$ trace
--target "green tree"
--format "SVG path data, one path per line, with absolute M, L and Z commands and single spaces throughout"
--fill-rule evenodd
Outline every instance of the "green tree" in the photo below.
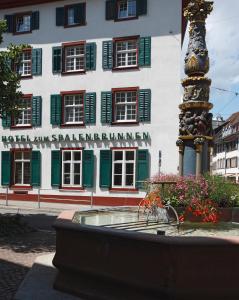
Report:
M 17 45 L 10 44 L 5 51 L 0 51 L 0 118 L 7 115 L 13 114 L 17 114 L 19 100 L 22 96 L 22 92 L 20 90 L 20 82 L 21 76 L 16 72 L 12 69 L 13 64 L 17 67 L 21 62 L 21 54 L 23 49 L 27 47 L 27 45 L 21 45 L 15 46 Z M 7 29 L 6 22 L 0 19 L 0 46 L 3 41 L 3 34 Z

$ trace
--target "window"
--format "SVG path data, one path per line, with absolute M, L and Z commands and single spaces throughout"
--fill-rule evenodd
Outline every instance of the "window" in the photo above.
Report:
M 112 171 L 113 169 L 112 180 L 112 187 L 115 188 L 134 188 L 135 186 L 135 164 L 136 150 L 113 150 Z
M 136 0 L 120 0 L 118 3 L 118 19 L 132 18 L 136 17 Z
M 64 123 L 67 124 L 73 124 L 77 123 L 79 124 L 83 124 L 84 120 L 84 95 L 82 92 L 81 94 L 73 95 L 64 95 Z
M 60 7 L 56 8 L 56 26 L 72 27 L 86 25 L 86 3 L 78 3 L 80 4 L 68 5 L 64 7 Z
M 14 119 L 14 125 L 17 126 L 31 126 L 32 120 L 32 111 L 31 102 L 31 98 L 24 98 L 20 100 L 19 109 L 18 108 L 19 112 L 18 114 Z
M 116 68 L 129 67 L 136 67 L 137 65 L 137 40 L 133 40 L 117 41 L 115 44 L 115 66 Z
M 17 185 L 30 185 L 31 177 L 31 171 L 30 173 L 31 167 L 31 152 L 30 150 L 28 151 L 15 151 L 14 154 L 14 184 Z
M 82 150 L 63 150 L 62 153 L 62 186 L 65 187 L 81 187 L 82 185 Z
M 27 51 L 23 51 L 21 59 L 21 64 L 16 66 L 16 71 L 23 77 L 27 77 L 32 75 L 32 59 L 31 50 L 25 50 Z
M 114 116 L 114 121 L 117 122 L 126 122 L 124 121 L 132 122 L 136 122 L 137 120 L 137 112 L 136 114 L 137 108 L 137 91 L 118 91 L 120 92 L 115 92 L 114 97 L 115 97 Z
M 31 32 L 31 14 L 25 14 L 23 15 L 16 15 L 15 18 L 15 33 L 26 33 Z
M 65 54 L 65 72 L 84 72 L 85 70 L 85 44 L 79 44 L 81 45 L 72 46 L 68 46 L 64 48 Z

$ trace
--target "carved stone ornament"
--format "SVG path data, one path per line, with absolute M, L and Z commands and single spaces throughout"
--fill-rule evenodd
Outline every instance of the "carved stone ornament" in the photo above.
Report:
M 176 146 L 178 146 L 179 147 L 184 145 L 184 141 L 182 139 L 178 139 L 176 142 Z
M 194 144 L 197 145 L 203 145 L 205 141 L 205 139 L 203 138 L 197 138 L 194 140 Z
M 204 101 L 208 102 L 209 100 L 209 96 L 210 90 L 208 85 L 202 84 L 194 84 L 196 85 L 191 85 L 185 86 L 184 90 L 183 101 L 183 102 L 194 101 Z
M 212 12 L 213 8 L 213 3 L 212 1 L 198 0 L 192 0 L 184 10 L 184 16 L 190 21 L 205 21 L 208 15 Z

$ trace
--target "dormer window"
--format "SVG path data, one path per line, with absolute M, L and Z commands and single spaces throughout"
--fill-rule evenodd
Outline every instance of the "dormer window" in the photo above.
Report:
M 118 19 L 132 18 L 136 17 L 136 0 L 120 0 L 118 3 L 117 12 L 118 10 Z
M 16 15 L 15 18 L 15 33 L 26 33 L 31 31 L 31 14 L 25 14 L 23 15 Z

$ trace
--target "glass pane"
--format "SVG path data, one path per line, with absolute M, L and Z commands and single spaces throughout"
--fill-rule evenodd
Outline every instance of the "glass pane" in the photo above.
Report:
M 68 25 L 72 25 L 75 24 L 74 19 L 74 8 L 68 8 Z
M 136 16 L 136 0 L 128 0 L 128 16 Z
M 126 151 L 126 160 L 134 160 L 134 151 Z
M 75 176 L 74 174 L 74 184 L 76 185 L 80 185 L 80 174 L 76 174 Z
M 63 182 L 64 180 L 64 184 L 70 184 L 70 174 L 64 174 L 64 179 Z
M 22 163 L 18 162 L 16 162 L 15 165 L 15 184 L 22 184 Z
M 127 175 L 132 174 L 134 173 L 134 164 L 132 163 L 127 163 L 126 166 L 126 174 L 129 174 Z
M 114 174 L 122 174 L 122 164 L 117 163 L 115 164 L 114 165 Z
M 15 159 L 22 159 L 22 155 L 23 153 L 19 151 L 18 151 L 16 152 L 15 153 Z
M 23 177 L 24 175 L 24 182 L 22 183 L 26 184 L 30 184 L 30 162 L 25 162 L 24 165 L 24 172 Z
M 70 173 L 70 163 L 64 163 L 64 173 Z
M 76 174 L 80 174 L 81 166 L 81 164 L 79 163 L 75 163 L 74 166 L 74 173 Z
M 115 162 L 117 160 L 122 160 L 123 158 L 123 151 L 115 151 L 114 154 L 114 158 Z
M 31 152 L 27 151 L 22 153 L 24 153 L 24 159 L 30 159 L 30 153 Z
M 133 175 L 126 175 L 126 186 L 133 186 Z
M 114 178 L 114 185 L 117 186 L 121 186 L 122 184 L 122 175 L 115 175 Z
M 75 152 L 73 154 L 74 159 L 73 157 L 74 161 L 80 161 L 81 159 L 81 152 L 79 151 Z
M 67 151 L 64 152 L 63 160 L 66 161 L 71 160 L 71 152 Z

